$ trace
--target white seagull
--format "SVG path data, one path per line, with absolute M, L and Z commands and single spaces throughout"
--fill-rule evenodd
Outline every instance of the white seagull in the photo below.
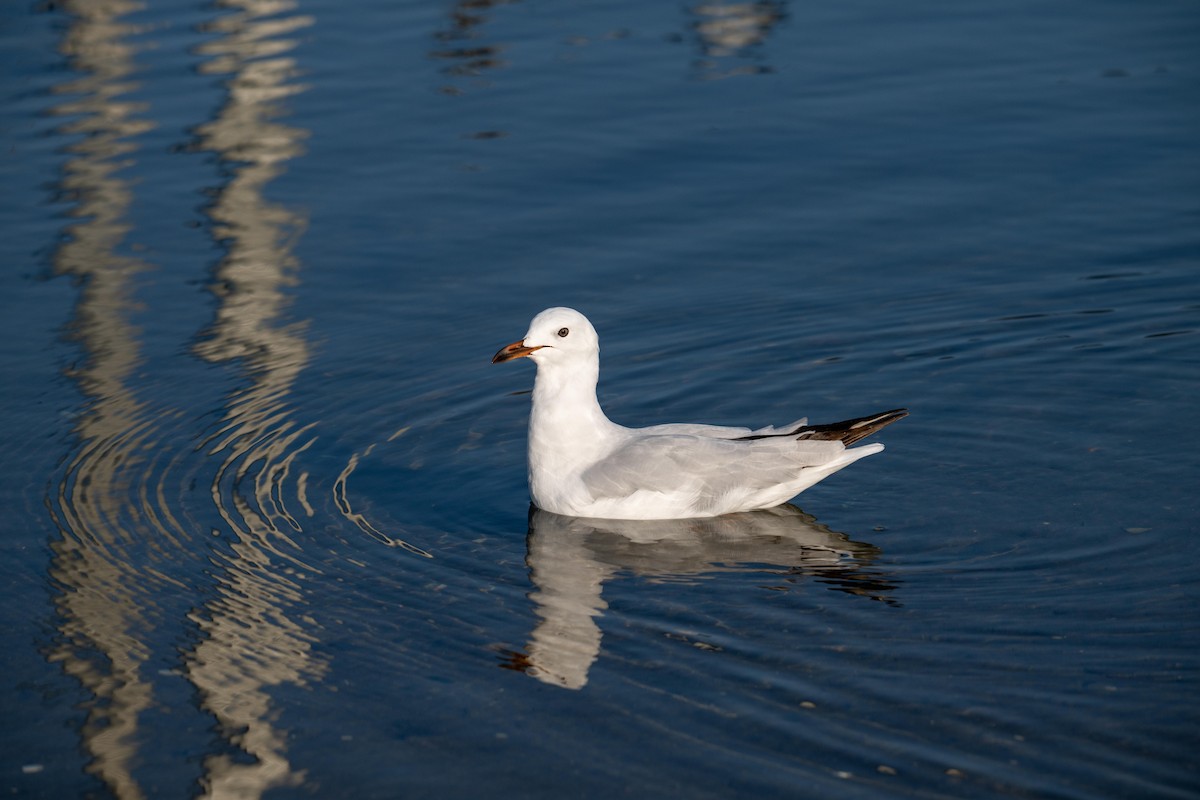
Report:
M 539 508 L 561 515 L 606 519 L 643 520 L 697 518 L 775 507 L 856 460 L 884 449 L 882 443 L 847 449 L 850 445 L 908 414 L 903 408 L 837 423 L 809 426 L 804 418 L 781 428 L 758 429 L 682 423 L 628 429 L 609 420 L 598 403 L 599 343 L 596 331 L 585 316 L 572 308 L 552 307 L 536 315 L 523 339 L 501 349 L 492 359 L 493 364 L 528 356 L 537 366 L 528 434 L 528 475 L 532 502 Z

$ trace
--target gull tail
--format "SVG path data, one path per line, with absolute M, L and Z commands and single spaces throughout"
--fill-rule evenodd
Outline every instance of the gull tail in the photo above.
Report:
M 908 415 L 907 409 L 896 409 L 873 415 L 822 425 L 804 426 L 792 432 L 798 439 L 839 440 L 845 445 L 848 446 L 876 432 L 886 426 Z
M 833 423 L 817 425 L 805 425 L 785 433 L 762 434 L 738 437 L 743 440 L 749 440 L 787 436 L 794 437 L 799 440 L 840 440 L 846 447 L 872 434 L 886 426 L 908 415 L 907 409 L 895 409 L 869 416 Z

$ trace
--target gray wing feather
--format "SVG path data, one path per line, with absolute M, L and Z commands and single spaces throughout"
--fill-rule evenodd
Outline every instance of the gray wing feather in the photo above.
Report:
M 643 436 L 672 435 L 690 435 L 718 439 L 733 439 L 751 435 L 771 435 L 798 429 L 807 423 L 806 417 L 781 427 L 769 426 L 759 429 L 731 426 L 721 426 L 692 423 L 670 423 L 634 429 L 637 434 Z
M 804 468 L 824 465 L 845 451 L 839 441 L 797 441 L 789 438 L 740 441 L 685 434 L 635 436 L 582 474 L 582 480 L 594 499 L 621 498 L 640 490 L 668 493 L 685 492 L 701 497 L 715 497 L 732 491 L 762 489 L 792 481 Z

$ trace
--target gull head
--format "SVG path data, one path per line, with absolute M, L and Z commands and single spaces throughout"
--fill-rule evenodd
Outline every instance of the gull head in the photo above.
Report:
M 544 310 L 533 319 L 527 332 L 523 339 L 508 345 L 495 354 L 491 363 L 499 363 L 525 357 L 531 358 L 539 367 L 555 364 L 588 363 L 598 360 L 599 346 L 596 331 L 586 317 L 574 309 L 563 307 L 555 307 Z

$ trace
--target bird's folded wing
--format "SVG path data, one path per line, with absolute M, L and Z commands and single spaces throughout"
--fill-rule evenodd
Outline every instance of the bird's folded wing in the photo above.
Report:
M 582 473 L 582 481 L 594 499 L 621 498 L 640 490 L 667 493 L 686 493 L 701 497 L 712 497 L 733 491 L 762 489 L 790 482 L 805 468 L 821 466 L 839 457 L 845 450 L 839 441 L 798 441 L 790 438 L 741 441 L 682 434 L 635 436 Z
M 734 439 L 751 435 L 765 436 L 779 434 L 800 428 L 808 422 L 806 417 L 781 427 L 769 426 L 759 429 L 731 426 L 722 426 L 694 423 L 669 423 L 635 429 L 637 433 L 643 436 L 672 435 L 692 435 L 720 439 Z

